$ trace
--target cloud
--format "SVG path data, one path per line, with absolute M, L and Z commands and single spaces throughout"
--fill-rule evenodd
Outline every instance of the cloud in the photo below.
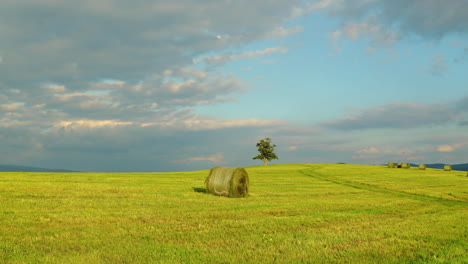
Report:
M 64 129 L 88 128 L 96 128 L 109 127 L 126 126 L 134 124 L 131 122 L 123 122 L 112 120 L 77 120 L 75 121 L 62 121 L 55 125 L 55 127 L 58 127 Z
M 292 137 L 309 136 L 320 133 L 320 131 L 314 128 L 306 127 L 299 127 L 284 126 L 280 127 L 276 127 L 268 129 L 265 129 L 264 132 L 266 134 L 271 134 L 272 136 L 279 137 Z
M 444 54 L 436 54 L 431 57 L 431 61 L 429 67 L 427 71 L 432 75 L 436 76 L 440 76 L 442 75 L 449 70 L 449 68 L 447 64 L 446 58 Z
M 302 16 L 304 16 L 318 10 L 326 8 L 338 0 L 321 0 L 312 3 L 308 3 L 305 7 L 295 7 L 292 12 L 291 17 L 294 18 Z
M 332 48 L 335 54 L 341 51 L 343 44 L 342 39 L 355 40 L 369 40 L 368 52 L 382 48 L 392 50 L 397 42 L 402 39 L 417 38 L 430 41 L 438 41 L 449 35 L 464 35 L 468 33 L 468 0 L 455 0 L 445 3 L 438 0 L 357 0 L 351 1 L 339 0 L 317 1 L 312 10 L 323 9 L 327 14 L 339 19 L 340 27 L 329 35 Z M 447 70 L 445 59 L 435 58 L 428 70 L 431 74 L 439 75 Z M 464 61 L 466 56 L 465 54 L 453 60 L 457 63 Z M 296 12 L 299 16 L 307 13 L 304 8 Z
M 50 84 L 49 85 L 45 85 L 42 87 L 46 89 L 50 92 L 53 93 L 62 93 L 66 91 L 66 87 L 63 85 L 58 85 Z
M 274 29 L 274 30 L 265 34 L 265 37 L 269 39 L 271 38 L 272 39 L 282 38 L 295 34 L 302 32 L 304 28 L 303 26 L 285 27 L 281 26 Z
M 423 105 L 411 103 L 391 103 L 385 105 L 358 110 L 355 114 L 350 117 L 328 122 L 323 122 L 322 125 L 328 128 L 340 130 L 358 130 L 378 128 L 412 128 L 436 125 L 440 125 L 455 121 L 457 119 L 457 115 L 453 107 L 449 104 L 443 104 Z
M 368 147 L 370 148 L 362 149 L 356 152 L 357 153 L 373 154 L 377 154 L 382 152 L 375 147 Z
M 439 145 L 437 149 L 437 151 L 442 152 L 452 152 L 467 145 L 468 145 L 468 143 L 456 143 L 458 144 L 444 145 Z
M 274 120 L 264 120 L 252 118 L 253 119 L 237 120 L 188 120 L 184 121 L 184 124 L 187 129 L 196 130 L 216 129 L 220 129 L 236 127 L 262 127 L 277 126 L 286 124 L 286 121 Z
M 405 156 L 411 155 L 420 150 L 418 149 L 399 148 L 394 146 L 390 148 L 388 147 L 377 147 L 374 146 L 358 150 L 353 153 L 359 154 L 363 155 L 361 156 L 363 157 L 367 155 L 375 155 L 373 156 L 382 155 L 388 155 Z
M 401 38 L 400 34 L 396 31 L 392 29 L 388 29 L 381 25 L 377 24 L 374 17 L 370 17 L 367 21 L 359 23 L 349 23 L 344 25 L 341 30 L 334 31 L 330 34 L 330 38 L 332 42 L 333 47 L 336 51 L 340 51 L 340 46 L 339 42 L 342 38 L 346 38 L 350 40 L 357 40 L 362 38 L 369 39 L 371 43 L 370 49 L 374 49 L 378 47 L 389 47 L 393 45 Z
M 379 14 L 375 18 L 376 23 L 390 29 L 394 28 L 404 35 L 415 35 L 429 39 L 439 39 L 447 35 L 457 33 L 468 33 L 468 2 L 464 0 L 453 0 L 448 3 L 443 3 L 438 0 L 395 0 L 391 1 L 383 0 L 365 0 L 347 1 L 338 0 L 329 2 L 323 7 L 327 9 L 329 14 L 342 18 L 344 24 L 361 20 L 365 20 L 377 13 Z
M 7 111 L 16 111 L 21 109 L 25 106 L 22 104 L 17 103 L 14 103 L 10 104 L 4 104 L 0 105 L 0 110 Z
M 37 164 L 48 167 L 59 165 L 66 168 L 88 171 L 177 171 L 206 169 L 207 162 L 224 162 L 229 166 L 244 166 L 256 163 L 250 159 L 255 155 L 255 140 L 263 127 L 231 127 L 227 134 L 223 129 L 201 130 L 188 130 L 175 127 L 151 126 L 143 127 L 139 124 L 120 124 L 113 122 L 97 122 L 75 123 L 64 128 L 57 126 L 39 133 L 35 131 L 27 132 L 23 128 L 21 133 L 17 133 L 14 127 L 0 129 L 0 146 L 8 152 L 8 156 L 13 160 Z M 17 136 L 11 138 L 9 142 L 3 141 L 4 137 L 8 137 L 10 133 Z M 25 140 L 14 141 L 19 135 L 24 135 Z M 24 153 L 34 150 L 35 154 L 26 157 Z M 212 153 L 223 153 L 223 160 L 218 156 Z M 42 148 L 36 148 L 38 144 L 42 144 Z M 198 158 L 188 162 L 189 158 Z M 2 159 L 7 158 L 4 152 Z M 240 144 L 246 141 L 250 144 Z M 204 163 L 202 159 L 206 159 Z
M 274 47 L 270 48 L 266 48 L 262 50 L 251 51 L 243 52 L 245 53 L 236 54 L 232 55 L 228 54 L 213 56 L 205 57 L 198 60 L 196 62 L 203 61 L 208 64 L 213 65 L 221 65 L 225 64 L 230 61 L 233 61 L 242 59 L 255 58 L 257 57 L 269 55 L 275 53 L 285 53 L 289 50 L 288 49 L 284 47 Z
M 468 120 L 464 121 L 459 122 L 459 125 L 464 126 L 468 126 Z
M 452 152 L 454 151 L 454 147 L 453 147 L 449 145 L 440 145 L 437 150 L 440 152 Z
M 105 78 L 115 78 L 127 82 L 136 82 L 150 75 L 163 72 L 166 68 L 181 68 L 191 64 L 192 58 L 211 52 L 220 51 L 261 40 L 267 36 L 274 37 L 283 37 L 300 31 L 299 27 L 286 28 L 282 26 L 287 21 L 293 9 L 301 4 L 301 1 L 256 0 L 252 1 L 243 0 L 226 2 L 210 1 L 199 2 L 186 0 L 179 0 L 169 4 L 161 0 L 152 1 L 146 0 L 136 2 L 130 7 L 120 1 L 108 1 L 104 2 L 88 1 L 79 4 L 72 1 L 53 2 L 25 0 L 13 5 L 3 0 L 0 4 L 0 21 L 2 25 L 0 51 L 9 51 L 1 57 L 9 62 L 0 73 L 0 77 L 9 87 L 32 87 L 37 80 L 61 83 L 71 90 L 78 89 L 84 83 Z
M 206 157 L 195 157 L 189 158 L 183 161 L 193 162 L 200 161 L 209 161 L 213 163 L 221 164 L 225 162 L 223 153 L 219 153 Z

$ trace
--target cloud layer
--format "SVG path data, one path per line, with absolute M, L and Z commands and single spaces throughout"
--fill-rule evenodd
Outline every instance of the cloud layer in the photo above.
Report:
M 423 127 L 430 127 L 436 125 L 441 125 L 453 123 L 458 120 L 462 116 L 462 112 L 457 110 L 453 103 L 444 103 L 429 105 L 425 105 L 410 103 L 391 103 L 385 105 L 358 110 L 349 117 L 337 120 L 321 123 L 324 127 L 341 130 L 359 130 L 377 128 L 392 128 L 401 129 Z M 467 100 L 465 98 L 458 102 Z
M 75 170 L 142 171 L 200 169 L 219 164 L 243 165 L 255 155 L 254 143 L 260 138 L 271 136 L 288 155 L 280 156 L 282 162 L 322 162 L 354 156 L 355 160 L 371 159 L 375 156 L 411 154 L 413 159 L 425 151 L 446 154 L 457 153 L 466 149 L 465 139 L 419 142 L 425 146 L 411 150 L 403 146 L 389 147 L 372 142 L 364 144 L 357 132 L 372 136 L 371 131 L 376 129 L 405 130 L 452 125 L 463 128 L 468 124 L 468 99 L 429 105 L 395 102 L 347 113 L 344 118 L 300 126 L 273 117 L 259 118 L 255 116 L 240 118 L 220 118 L 195 114 L 198 107 L 237 102 L 241 95 L 251 92 L 255 87 L 222 68 L 231 62 L 286 56 L 295 48 L 280 39 L 306 31 L 306 26 L 296 25 L 294 20 L 321 10 L 339 20 L 341 26 L 329 35 L 339 49 L 343 40 L 367 39 L 372 47 L 390 47 L 402 39 L 413 36 L 427 40 L 436 40 L 452 34 L 465 35 L 468 31 L 467 1 L 453 0 L 449 4 L 434 0 L 358 0 L 354 1 L 334 0 L 311 1 L 293 0 L 244 0 L 230 1 L 208 0 L 179 0 L 175 1 L 145 0 L 129 2 L 113 0 L 100 1 L 0 0 L 0 159 L 4 163 L 66 168 Z M 448 69 L 449 58 L 442 53 L 432 56 L 428 73 L 442 76 Z M 467 52 L 466 47 L 456 62 L 463 63 Z
M 353 1 L 337 0 L 332 0 L 328 1 L 323 1 L 322 7 L 327 8 L 329 13 L 342 18 L 346 26 L 358 25 L 355 21 L 368 20 L 370 15 L 374 23 L 389 28 L 397 29 L 402 35 L 409 35 L 413 34 L 424 38 L 439 39 L 449 34 L 457 33 L 468 34 L 468 19 L 465 12 L 468 8 L 468 2 L 464 0 L 453 0 L 448 2 L 444 2 L 437 0 L 394 0 L 390 1 L 382 0 L 357 0 Z M 373 15 L 377 12 L 377 16 Z

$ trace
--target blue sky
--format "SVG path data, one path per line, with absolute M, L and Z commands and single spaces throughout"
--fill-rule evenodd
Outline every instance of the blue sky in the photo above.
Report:
M 468 152 L 468 0 L 439 1 L 435 0 L 334 0 L 286 1 L 282 0 L 196 1 L 191 0 L 163 1 L 106 1 L 0 0 L 0 146 L 0 163 L 91 171 L 173 171 L 207 169 L 216 166 L 248 166 L 262 163 L 251 158 L 256 155 L 255 142 L 265 137 L 271 137 L 280 159 L 272 163 L 332 163 L 381 164 L 390 161 L 406 161 L 414 163 L 467 163 Z

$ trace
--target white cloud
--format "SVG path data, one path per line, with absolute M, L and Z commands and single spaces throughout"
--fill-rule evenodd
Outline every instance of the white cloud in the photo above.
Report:
M 219 153 L 206 157 L 192 157 L 185 160 L 186 161 L 192 162 L 201 161 L 209 161 L 213 163 L 224 163 L 224 157 L 223 153 Z
M 302 32 L 304 30 L 304 26 L 284 27 L 281 26 L 274 29 L 274 30 L 265 34 L 265 38 L 271 38 L 275 39 L 278 38 L 282 38 L 295 34 Z
M 269 47 L 271 48 L 266 48 L 262 50 L 250 51 L 245 52 L 238 54 L 231 55 L 231 54 L 220 55 L 205 57 L 197 60 L 196 63 L 198 63 L 202 61 L 211 65 L 221 65 L 225 64 L 230 61 L 233 61 L 243 59 L 256 58 L 258 57 L 270 55 L 274 53 L 284 53 L 288 52 L 288 49 L 284 47 Z
M 440 152 L 452 152 L 454 151 L 454 147 L 450 145 L 441 145 L 436 149 Z
M 44 85 L 43 87 L 49 91 L 49 92 L 54 93 L 62 93 L 66 91 L 66 87 L 63 85 Z
M 342 0 L 319 0 L 321 1 L 316 1 L 312 3 L 307 4 L 305 7 L 297 7 L 292 10 L 291 17 L 294 18 L 307 15 L 308 14 L 317 10 L 323 9 L 326 8 L 335 2 L 338 2 Z
M 233 55 L 231 58 L 234 60 L 249 58 L 253 58 L 262 56 L 269 55 L 275 53 L 285 53 L 289 50 L 287 48 L 283 47 L 274 47 L 270 48 L 266 48 L 263 50 L 250 51 L 242 53 L 237 55 Z
M 373 154 L 378 154 L 382 152 L 383 151 L 381 151 L 375 147 L 370 147 L 368 148 L 359 150 L 355 153 Z
M 298 146 L 289 146 L 287 149 L 290 151 L 294 151 L 298 149 Z
M 133 122 L 124 122 L 113 120 L 76 120 L 72 121 L 62 121 L 54 125 L 55 128 L 72 129 L 94 128 L 114 127 L 125 126 L 133 125 Z
M 465 146 L 468 145 L 468 143 L 458 143 L 454 144 L 450 144 L 440 145 L 437 147 L 437 151 L 442 152 L 452 152 Z
M 259 119 L 251 118 L 253 119 L 229 120 L 201 120 L 197 119 L 193 120 L 188 120 L 184 121 L 184 125 L 187 129 L 194 130 L 202 130 L 219 129 L 239 127 L 262 127 L 277 126 L 286 124 L 286 121 L 275 120 L 271 120 Z
M 16 111 L 24 108 L 24 105 L 19 103 L 14 103 L 10 104 L 0 104 L 0 110 L 7 111 Z
M 55 94 L 54 96 L 56 99 L 57 100 L 61 102 L 68 102 L 80 100 L 92 100 L 92 99 L 105 97 L 108 95 L 101 94 L 81 93 L 71 93 L 67 94 Z
M 31 124 L 29 123 L 31 122 L 23 121 L 13 120 L 5 118 L 1 118 L 3 119 L 0 119 L 0 127 L 6 128 L 11 127 L 15 128 L 23 126 Z

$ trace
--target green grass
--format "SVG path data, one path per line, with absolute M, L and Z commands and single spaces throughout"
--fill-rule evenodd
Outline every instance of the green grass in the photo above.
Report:
M 395 169 L 384 166 L 344 165 L 311 165 L 298 164 L 246 168 L 251 181 L 249 198 L 233 199 L 201 193 L 208 171 L 172 173 L 0 173 L 0 263 L 247 263 L 468 263 L 468 178 L 466 172 L 429 169 Z

